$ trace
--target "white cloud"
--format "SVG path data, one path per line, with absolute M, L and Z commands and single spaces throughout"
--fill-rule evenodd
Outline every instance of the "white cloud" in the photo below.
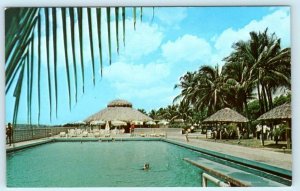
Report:
M 165 78 L 170 74 L 170 70 L 167 65 L 159 63 L 141 64 L 134 64 L 130 63 L 116 62 L 118 63 L 113 63 L 110 67 L 106 67 L 104 70 L 105 76 L 103 77 L 118 86 L 116 87 L 126 86 L 127 89 L 129 87 L 127 86 L 141 87 L 150 84 L 156 83 Z
M 175 62 L 187 61 L 191 62 L 200 61 L 200 60 L 206 62 L 208 58 L 211 53 L 211 47 L 207 41 L 203 39 L 196 36 L 190 35 L 184 35 L 173 42 L 169 40 L 166 44 L 162 45 L 162 51 L 163 57 L 167 59 L 168 61 Z
M 170 70 L 166 64 L 157 63 L 143 64 L 136 64 L 119 62 L 117 63 L 113 63 L 110 67 L 106 67 L 104 70 L 105 74 L 103 79 L 108 81 L 114 89 L 116 93 L 117 97 L 120 97 L 124 99 L 138 99 L 158 97 L 170 96 L 173 90 L 168 84 L 164 83 L 164 81 L 170 74 Z
M 247 40 L 250 38 L 249 33 L 252 31 L 264 31 L 267 27 L 270 34 L 271 33 L 275 32 L 276 36 L 281 39 L 281 43 L 282 47 L 286 47 L 290 46 L 290 14 L 289 9 L 283 8 L 285 9 L 280 9 L 264 17 L 260 21 L 253 20 L 248 24 L 242 28 L 236 30 L 229 28 L 222 32 L 216 39 L 214 46 L 218 54 L 213 56 L 213 60 L 220 62 L 224 57 L 229 55 L 233 49 L 231 47 L 233 43 L 242 40 Z
M 145 22 L 139 23 L 137 25 L 135 31 L 133 25 L 130 24 L 134 22 L 131 20 L 126 20 L 128 24 L 126 28 L 125 48 L 124 49 L 122 43 L 120 43 L 122 48 L 120 52 L 120 59 L 124 59 L 129 60 L 127 59 L 135 60 L 140 58 L 153 52 L 158 49 L 161 44 L 163 38 L 163 34 L 160 30 L 157 25 L 149 25 L 151 24 Z M 122 37 L 119 38 L 122 39 Z

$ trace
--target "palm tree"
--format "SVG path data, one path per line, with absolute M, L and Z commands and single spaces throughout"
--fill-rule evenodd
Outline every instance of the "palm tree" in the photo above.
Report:
M 48 83 L 48 92 L 50 121 L 52 117 L 53 104 L 57 117 L 58 101 L 58 97 L 62 92 L 58 92 L 58 86 L 62 83 L 58 79 L 58 63 L 63 59 L 65 63 L 64 68 L 67 81 L 67 89 L 69 100 L 69 108 L 71 111 L 72 100 L 78 101 L 78 94 L 80 91 L 85 92 L 86 79 L 85 72 L 85 64 L 91 59 L 92 81 L 94 85 L 96 76 L 95 71 L 98 64 L 102 75 L 103 61 L 103 51 L 108 48 L 109 55 L 109 59 L 108 63 L 111 64 L 112 56 L 112 39 L 111 22 L 114 17 L 116 38 L 116 51 L 119 52 L 119 25 L 122 25 L 123 33 L 123 43 L 125 47 L 125 36 L 126 18 L 129 8 L 122 7 L 90 8 L 62 8 L 10 8 L 6 10 L 5 19 L 5 54 L 6 62 L 5 66 L 6 82 L 6 93 L 13 88 L 13 94 L 16 99 L 14 109 L 13 123 L 16 123 L 18 114 L 21 92 L 24 91 L 24 85 L 26 82 L 27 92 L 26 91 L 28 105 L 27 110 L 29 123 L 31 124 L 31 110 L 33 103 L 33 79 L 37 77 L 37 86 L 38 124 L 40 120 L 41 100 L 41 78 L 46 78 Z M 83 43 L 84 43 L 83 32 L 84 25 L 88 25 L 88 33 L 91 55 L 87 59 L 83 54 L 84 50 Z M 43 59 L 47 59 L 47 63 L 46 76 L 41 76 L 42 70 L 41 63 Z M 102 27 L 103 17 L 106 17 L 107 31 L 108 36 L 103 36 L 104 29 Z M 134 28 L 136 27 L 137 9 L 135 6 L 132 10 Z M 58 47 L 58 37 L 60 31 L 63 35 L 63 47 Z M 46 46 L 42 42 L 42 34 L 45 30 Z M 108 47 L 103 47 L 103 40 L 107 38 L 108 43 Z M 95 54 L 97 50 L 100 58 L 99 61 L 95 60 Z M 97 26 L 97 35 L 92 30 L 93 26 Z M 58 57 L 60 51 L 64 51 L 63 58 Z M 46 50 L 46 58 L 44 58 L 41 51 Z M 142 19 L 142 8 L 139 9 L 141 21 Z M 75 41 L 79 41 L 79 47 L 75 46 Z M 83 80 L 79 88 L 79 80 Z M 71 56 L 67 49 L 72 50 Z M 49 69 L 53 67 L 53 72 Z M 95 45 L 99 48 L 94 49 Z M 54 79 L 50 76 L 54 75 Z M 95 42 L 94 39 L 99 40 Z
M 194 108 L 199 111 L 203 111 L 207 107 L 207 113 L 211 114 L 220 109 L 227 104 L 225 100 L 226 89 L 224 85 L 224 79 L 217 65 L 216 67 L 209 66 L 202 66 L 198 71 L 194 72 L 187 72 L 184 76 L 180 78 L 180 83 L 175 85 L 175 88 L 182 88 L 181 93 L 177 96 L 175 98 L 173 102 L 180 100 L 180 105 L 188 105 Z
M 253 93 L 254 87 L 254 83 L 251 81 L 249 73 L 249 68 L 247 64 L 239 59 L 235 54 L 231 54 L 231 55 L 225 58 L 226 63 L 224 64 L 222 73 L 224 77 L 226 82 L 225 85 L 229 91 L 228 90 L 226 101 L 227 99 L 227 101 L 231 107 L 236 108 L 237 111 L 241 112 L 245 111 L 246 114 L 248 118 L 248 108 L 247 104 L 249 99 L 253 99 L 254 97 Z
M 147 115 L 147 113 L 145 109 L 137 109 L 138 111 L 146 115 Z
M 272 93 L 279 87 L 285 87 L 290 89 L 290 80 L 291 76 L 290 71 L 290 48 L 288 48 L 281 50 L 280 43 L 280 39 L 277 38 L 274 33 L 269 36 L 266 29 L 264 32 L 250 32 L 250 40 L 245 42 L 246 41 L 241 41 L 232 45 L 235 50 L 229 57 L 225 58 L 225 60 L 230 62 L 234 61 L 242 65 L 246 72 L 246 78 L 245 82 L 247 82 L 245 91 L 249 86 L 250 90 L 254 84 L 257 89 L 257 93 L 260 105 L 260 110 L 261 114 L 269 110 L 273 107 L 272 100 Z
M 157 119 L 158 117 L 157 118 L 158 115 L 156 110 L 152 109 L 149 113 L 149 117 L 151 117 L 153 119 Z
M 173 103 L 175 103 L 180 100 L 181 103 L 185 105 L 190 105 L 196 101 L 196 95 L 194 92 L 196 87 L 198 83 L 197 75 L 197 72 L 187 72 L 184 76 L 180 77 L 180 83 L 175 85 L 174 88 L 174 89 L 179 88 L 181 88 L 181 93 L 177 96 L 174 98 Z
M 215 67 L 209 66 L 201 66 L 198 72 L 198 80 L 199 78 L 198 86 L 195 90 L 195 94 L 198 95 L 197 100 L 195 104 L 195 108 L 199 109 L 197 110 L 203 110 L 206 106 L 208 109 L 208 115 L 213 113 L 227 105 L 227 104 L 224 98 L 226 91 L 224 84 L 224 78 L 221 73 L 217 64 Z

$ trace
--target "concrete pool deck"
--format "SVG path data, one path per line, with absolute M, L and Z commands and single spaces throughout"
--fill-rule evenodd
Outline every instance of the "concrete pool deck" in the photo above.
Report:
M 208 141 L 197 139 L 189 139 L 188 143 L 184 135 L 168 135 L 167 140 L 171 140 L 183 143 L 188 145 L 197 147 L 203 149 L 209 150 L 217 152 L 224 154 L 242 158 L 271 165 L 288 170 L 292 170 L 292 155 L 287 153 L 282 153 L 273 151 L 259 148 L 252 148 L 236 145 L 223 144 L 221 143 Z M 46 143 L 50 142 L 54 139 L 58 138 L 57 136 L 53 136 L 53 137 L 34 140 L 15 143 L 10 146 L 6 144 L 6 150 L 8 151 L 19 150 L 27 147 Z M 133 140 L 138 138 L 136 137 L 123 136 L 121 137 L 114 137 L 115 139 L 122 138 L 131 139 Z M 147 137 L 138 137 L 139 139 L 143 139 L 148 140 L 152 138 Z M 78 141 L 87 139 L 89 138 L 83 138 L 77 139 Z M 94 140 L 100 140 L 98 138 Z M 89 139 L 92 140 L 94 139 Z
M 189 139 L 188 143 L 184 135 L 181 136 L 168 136 L 168 140 L 169 139 L 185 143 L 185 144 L 193 146 L 200 148 L 217 152 L 224 154 L 242 158 L 268 164 L 274 166 L 288 170 L 292 170 L 292 155 L 293 154 L 276 152 L 268 149 L 268 150 L 261 148 L 252 148 L 243 146 L 226 144 L 215 142 L 207 141 L 199 139 Z

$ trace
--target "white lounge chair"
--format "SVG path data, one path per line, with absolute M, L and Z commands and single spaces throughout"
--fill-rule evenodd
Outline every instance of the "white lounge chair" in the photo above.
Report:
M 87 137 L 88 136 L 88 132 L 86 131 L 85 130 L 82 134 L 82 137 Z
M 66 133 L 64 132 L 60 132 L 59 136 L 62 137 L 66 137 Z

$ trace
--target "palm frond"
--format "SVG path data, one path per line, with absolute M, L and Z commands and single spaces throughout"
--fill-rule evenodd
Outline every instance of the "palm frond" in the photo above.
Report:
M 92 69 L 93 77 L 92 75 L 93 81 L 94 86 L 95 84 L 95 64 L 94 57 L 93 42 L 92 24 L 91 8 L 87 8 L 88 16 L 89 33 L 90 45 L 91 54 L 92 60 Z
M 70 21 L 71 27 L 71 38 L 72 48 L 73 64 L 74 71 L 75 87 L 75 102 L 77 102 L 78 96 L 78 92 L 77 94 L 78 88 L 78 83 L 77 78 L 78 80 L 77 73 L 77 63 L 75 47 L 75 19 L 74 8 L 69 8 Z
M 110 9 L 108 6 L 106 9 L 107 22 L 108 38 L 109 54 L 109 63 L 111 66 L 111 36 L 110 21 Z
M 98 43 L 99 49 L 100 63 L 101 73 L 101 77 L 103 74 L 103 65 L 102 50 L 102 39 L 101 30 L 102 32 L 101 27 L 101 8 L 97 8 L 97 24 L 98 28 L 97 26 L 98 31 L 97 29 L 98 33 Z
M 125 14 L 126 14 L 125 11 L 125 7 L 122 7 L 122 14 L 123 28 L 123 43 L 125 48 L 125 17 L 126 19 Z
M 84 85 L 85 83 L 85 71 L 84 66 L 83 49 L 83 23 L 82 19 L 83 21 L 82 14 L 82 8 L 77 8 L 78 19 L 79 35 L 80 48 L 81 62 L 81 66 L 82 82 L 82 90 L 84 94 L 85 90 Z
M 115 7 L 115 21 L 116 27 L 115 25 L 116 29 L 116 38 L 117 52 L 119 55 L 119 8 L 117 7 Z
M 71 93 L 70 74 L 69 63 L 68 52 L 67 33 L 66 18 L 67 20 L 66 13 L 66 8 L 62 8 L 62 13 L 63 29 L 64 44 L 65 60 L 66 69 L 67 81 L 68 90 L 69 100 L 69 108 L 71 111 Z M 41 47 L 40 45 L 39 47 Z
M 16 122 L 19 110 L 20 100 L 22 94 L 22 86 L 24 79 L 26 82 L 27 120 L 31 125 L 32 121 L 32 115 L 37 112 L 37 123 L 40 123 L 41 117 L 44 113 L 41 109 L 45 105 L 49 104 L 49 112 L 50 118 L 50 122 L 52 121 L 54 109 L 57 119 L 60 96 L 65 91 L 60 91 L 62 85 L 66 85 L 60 79 L 61 72 L 63 74 L 62 78 L 66 77 L 67 83 L 67 90 L 69 111 L 71 110 L 73 99 L 77 104 L 78 98 L 78 87 L 82 84 L 82 92 L 85 93 L 85 62 L 91 59 L 93 84 L 95 85 L 96 72 L 94 43 L 93 24 L 97 21 L 97 28 L 99 55 L 100 59 L 101 77 L 103 66 L 103 40 L 102 33 L 101 8 L 96 8 L 96 18 L 93 18 L 93 8 L 69 8 L 63 7 L 61 8 L 10 8 L 6 10 L 5 41 L 6 41 L 5 50 L 6 66 L 5 64 L 6 84 L 6 94 L 13 88 L 15 99 L 13 122 Z M 108 39 L 109 65 L 112 61 L 112 44 L 115 39 L 111 39 L 111 18 L 115 17 L 116 31 L 116 42 L 117 48 L 116 52 L 119 53 L 119 14 L 121 14 L 123 33 L 123 43 L 125 47 L 126 7 L 115 7 L 114 15 L 111 15 L 111 8 L 106 6 L 106 16 Z M 85 58 L 84 51 L 84 38 L 88 35 L 91 54 L 90 58 Z M 134 28 L 136 28 L 137 7 L 133 7 L 133 12 Z M 42 100 L 43 89 L 46 91 L 47 101 Z M 86 23 L 88 27 L 88 34 L 82 34 Z M 143 11 L 142 6 L 140 9 L 140 18 L 142 22 Z M 87 10 L 87 20 L 84 19 L 85 10 Z M 60 38 L 60 33 L 64 39 L 59 43 Z M 79 40 L 79 47 L 76 46 L 76 40 Z M 37 105 L 37 110 L 33 109 L 34 104 Z M 78 37 L 76 31 L 78 23 Z M 82 83 L 79 82 L 79 78 L 82 78 Z M 60 50 L 60 43 L 63 45 Z M 65 65 L 60 65 L 61 61 Z M 37 88 L 34 87 L 36 82 Z M 61 52 L 63 56 L 60 58 Z M 46 67 L 42 67 L 44 63 Z
M 44 11 L 45 22 L 46 28 L 46 43 L 47 61 L 47 69 L 48 81 L 49 105 L 50 121 L 52 120 L 52 101 L 51 82 L 50 65 L 50 56 L 49 37 L 50 36 L 49 29 L 49 12 L 48 8 L 45 8 Z
M 37 29 L 38 33 L 38 45 L 37 43 L 38 49 L 38 78 L 37 83 L 38 81 L 38 88 L 37 86 L 38 90 L 38 124 L 40 124 L 41 108 L 40 110 L 41 104 L 41 90 L 40 92 L 41 88 L 41 47 L 42 49 L 41 44 L 41 17 L 39 13 L 38 18 L 38 25 Z
M 56 32 L 57 25 L 56 8 L 52 8 L 52 23 L 53 41 L 53 45 L 54 63 L 54 78 L 55 96 L 55 109 L 56 117 L 57 119 L 58 103 L 58 89 L 57 70 L 57 30 Z M 35 53 L 32 53 L 32 57 L 34 54 Z M 33 62 L 33 57 L 32 59 L 32 64 Z

